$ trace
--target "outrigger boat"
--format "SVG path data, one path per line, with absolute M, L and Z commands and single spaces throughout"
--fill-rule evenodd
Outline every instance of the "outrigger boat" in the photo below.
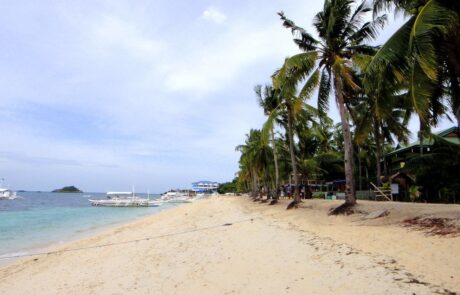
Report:
M 11 189 L 4 188 L 0 188 L 0 200 L 12 200 L 17 198 L 16 192 L 9 190 Z
M 155 200 L 150 200 L 150 198 L 141 198 L 135 195 L 134 192 L 107 192 L 107 198 L 102 200 L 98 200 L 90 199 L 89 200 L 93 206 L 119 207 L 155 207 L 161 205 L 161 203 Z
M 0 200 L 12 200 L 17 198 L 16 192 L 13 191 L 6 187 L 5 188 L 4 180 L 5 182 L 4 178 L 1 178 L 0 193 Z
M 191 203 L 193 200 L 193 198 L 189 197 L 187 193 L 185 193 L 177 191 L 169 191 L 161 196 L 161 200 L 165 202 L 172 203 Z

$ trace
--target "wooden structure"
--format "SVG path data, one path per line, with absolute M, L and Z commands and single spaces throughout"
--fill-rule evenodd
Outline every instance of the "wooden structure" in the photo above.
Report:
M 382 200 L 389 201 L 393 201 L 392 193 L 391 192 L 391 188 L 379 187 L 377 187 L 374 183 L 370 182 L 371 186 L 373 187 L 376 198 L 376 200 Z
M 384 155 L 384 167 L 387 167 L 386 175 L 392 175 L 403 170 L 406 162 L 415 157 L 421 154 L 431 153 L 434 140 L 428 136 L 421 141 L 416 141 L 406 146 L 399 146 L 393 151 Z M 436 133 L 434 134 L 438 136 L 451 143 L 456 144 L 460 146 L 460 139 L 456 131 L 457 129 L 456 127 L 452 127 Z

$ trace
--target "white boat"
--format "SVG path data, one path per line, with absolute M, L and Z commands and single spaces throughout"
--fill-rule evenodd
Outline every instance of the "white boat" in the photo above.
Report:
M 17 198 L 16 192 L 9 190 L 11 189 L 4 188 L 0 188 L 0 200 L 12 200 Z
M 165 202 L 172 203 L 191 203 L 193 200 L 193 198 L 189 197 L 187 193 L 185 193 L 178 191 L 169 191 L 161 196 L 161 200 Z
M 98 200 L 90 199 L 89 200 L 93 206 L 119 207 L 155 207 L 161 205 L 160 203 L 155 201 L 148 198 L 141 198 L 135 195 L 134 192 L 107 192 L 107 198 L 102 200 Z
M 153 199 L 155 200 L 149 200 L 148 203 L 150 207 L 160 206 L 161 205 L 165 203 L 165 201 L 157 199 Z
M 1 178 L 0 193 L 0 200 L 12 200 L 17 198 L 16 192 L 13 191 L 6 187 L 8 187 L 7 185 L 5 188 L 5 179 L 3 178 Z

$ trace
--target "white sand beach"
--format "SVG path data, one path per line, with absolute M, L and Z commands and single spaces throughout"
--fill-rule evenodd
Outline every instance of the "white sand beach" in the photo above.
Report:
M 327 216 L 328 209 L 340 202 L 320 200 L 306 200 L 299 209 L 285 211 L 287 200 L 273 206 L 257 203 L 242 197 L 214 197 L 191 204 L 186 204 L 79 241 L 54 249 L 71 251 L 25 258 L 13 262 L 0 268 L 0 294 L 379 294 L 424 294 L 460 292 L 460 236 L 431 235 L 426 232 L 402 226 L 403 219 L 419 216 L 435 216 L 460 218 L 460 205 L 439 205 L 362 202 L 356 208 L 363 213 L 337 217 Z M 369 220 L 363 219 L 364 213 L 383 208 L 389 210 L 389 216 Z

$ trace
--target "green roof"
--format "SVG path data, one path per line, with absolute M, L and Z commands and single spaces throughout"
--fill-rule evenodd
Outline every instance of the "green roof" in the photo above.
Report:
M 399 148 L 391 152 L 386 154 L 385 156 L 396 154 L 414 147 L 423 146 L 429 146 L 433 145 L 434 141 L 433 138 L 424 138 L 423 137 L 421 145 L 419 140 L 416 141 L 407 145 L 403 145 Z M 456 132 L 457 127 L 452 127 L 436 133 L 433 134 L 440 137 L 441 137 L 445 140 L 451 143 L 455 144 L 460 145 L 460 138 L 458 137 L 447 137 L 447 135 L 453 132 Z

